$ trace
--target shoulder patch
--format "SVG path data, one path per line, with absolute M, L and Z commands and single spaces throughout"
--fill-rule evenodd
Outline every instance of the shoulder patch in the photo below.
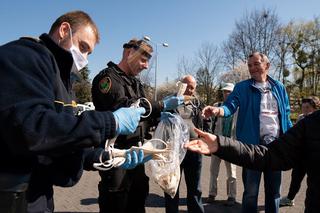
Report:
M 112 81 L 111 81 L 110 77 L 105 77 L 101 79 L 99 83 L 99 89 L 101 92 L 102 93 L 107 94 L 109 91 L 112 85 Z

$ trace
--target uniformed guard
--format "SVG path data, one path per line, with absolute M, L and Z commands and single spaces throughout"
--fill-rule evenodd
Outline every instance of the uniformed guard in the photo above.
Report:
M 152 46 L 143 40 L 133 39 L 123 45 L 123 55 L 119 65 L 109 61 L 108 67 L 100 72 L 93 80 L 92 93 L 93 102 L 97 111 L 109 110 L 113 111 L 121 107 L 128 107 L 145 95 L 142 83 L 135 77 L 142 71 L 148 68 L 149 63 L 153 50 Z M 117 213 L 132 212 L 136 213 L 145 212 L 145 201 L 149 191 L 148 178 L 145 174 L 144 166 L 142 165 L 130 170 L 124 170 L 120 168 L 114 168 L 108 171 L 100 172 L 101 180 L 99 184 L 99 202 L 100 212 L 112 212 Z M 135 133 L 129 136 L 119 135 L 115 143 L 115 148 L 129 148 L 132 146 L 138 146 L 139 142 L 143 142 L 146 136 L 152 119 L 160 117 L 160 112 L 166 110 L 174 109 L 179 105 L 183 103 L 183 96 L 173 96 L 166 98 L 162 101 L 152 103 L 151 108 L 144 102 L 141 104 L 147 109 L 147 113 L 152 111 L 150 116 L 146 119 L 142 119 Z

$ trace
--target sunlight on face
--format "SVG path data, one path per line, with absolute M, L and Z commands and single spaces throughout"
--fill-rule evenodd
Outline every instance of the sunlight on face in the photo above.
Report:
M 140 51 L 137 51 L 133 49 L 130 49 L 130 52 L 127 61 L 128 61 L 128 65 L 130 69 L 130 75 L 135 76 L 137 75 L 145 69 L 148 69 L 149 63 L 149 58 L 142 54 L 141 53 Z
M 92 53 L 96 44 L 96 36 L 91 26 L 87 25 L 89 26 L 81 27 L 75 31 L 75 32 L 73 35 L 73 44 L 77 47 L 78 47 L 81 53 L 86 57 Z
M 269 67 L 269 65 L 265 60 L 264 62 L 262 58 L 259 54 L 255 54 L 249 58 L 248 62 L 248 66 L 249 72 L 252 78 L 257 81 L 259 82 L 263 82 L 266 81 L 267 76 Z

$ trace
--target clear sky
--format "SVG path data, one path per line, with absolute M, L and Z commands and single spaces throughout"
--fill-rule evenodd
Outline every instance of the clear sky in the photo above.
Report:
M 276 10 L 281 22 L 287 23 L 290 19 L 299 20 L 310 20 L 320 15 L 320 0 L 95 0 L 50 0 L 30 0 L 26 1 L 20 0 L 1 0 L 0 5 L 0 45 L 23 36 L 39 36 L 42 32 L 47 32 L 55 19 L 63 13 L 73 10 L 83 10 L 90 14 L 100 29 L 101 41 L 89 59 L 90 78 L 92 79 L 99 71 L 105 67 L 108 61 L 119 62 L 122 52 L 122 44 L 134 37 L 141 38 L 146 34 L 154 41 L 159 43 L 164 42 L 170 44 L 168 48 L 158 46 L 158 85 L 164 82 L 167 77 L 170 81 L 177 77 L 177 62 L 179 57 L 193 57 L 203 42 L 210 42 L 219 45 L 226 40 L 234 28 L 235 21 L 241 19 L 245 13 L 255 9 L 270 8 Z

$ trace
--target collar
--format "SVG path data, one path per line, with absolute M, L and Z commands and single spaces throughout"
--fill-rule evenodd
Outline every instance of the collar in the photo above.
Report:
M 124 71 L 119 68 L 119 66 L 111 61 L 107 63 L 108 67 L 113 68 L 116 73 L 123 78 L 125 82 L 126 81 L 127 84 L 132 85 L 134 83 L 140 83 L 140 80 L 135 77 L 131 76 L 128 76 Z
M 39 37 L 41 40 L 54 56 L 59 68 L 61 77 L 64 82 L 67 82 L 70 78 L 70 74 L 73 63 L 73 59 L 71 53 L 68 51 L 62 48 L 57 44 L 51 38 L 48 34 L 43 34 Z
M 276 80 L 273 79 L 273 78 L 268 75 L 267 76 L 267 81 L 270 85 L 272 89 L 276 84 Z M 256 81 L 252 78 L 251 77 L 250 82 L 251 86 L 255 87 L 255 83 Z

